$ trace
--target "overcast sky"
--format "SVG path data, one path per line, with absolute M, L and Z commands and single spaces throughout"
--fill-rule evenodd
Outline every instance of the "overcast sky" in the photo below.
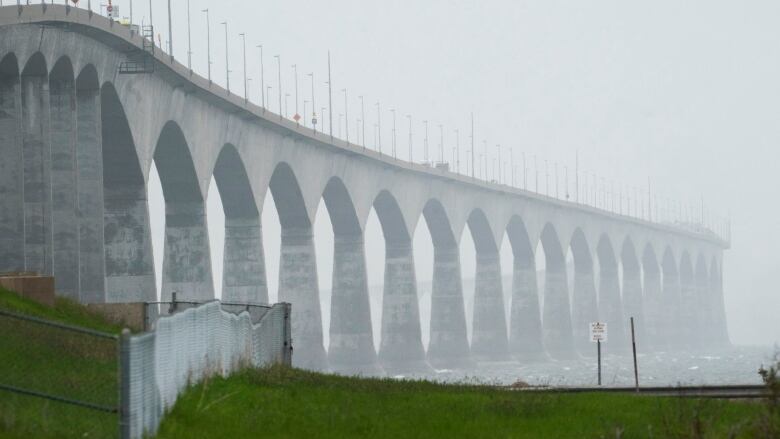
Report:
M 397 109 L 399 154 L 407 155 L 408 114 L 413 115 L 415 139 L 422 139 L 422 119 L 430 120 L 431 154 L 438 158 L 439 124 L 443 124 L 448 157 L 458 128 L 462 145 L 468 142 L 469 112 L 475 112 L 477 145 L 486 140 L 492 151 L 496 144 L 531 155 L 572 168 L 578 151 L 580 168 L 623 186 L 646 188 L 648 177 L 660 195 L 692 203 L 704 199 L 708 209 L 732 216 L 733 248 L 725 253 L 724 276 L 727 312 L 733 341 L 742 344 L 780 343 L 780 298 L 776 286 L 780 232 L 777 202 L 780 86 L 780 3 L 773 1 L 675 1 L 633 2 L 606 0 L 588 2 L 500 0 L 483 1 L 407 0 L 384 1 L 356 0 L 305 1 L 191 0 L 193 68 L 206 76 L 206 40 L 204 7 L 210 8 L 214 80 L 224 84 L 224 28 L 219 22 L 228 21 L 232 90 L 242 91 L 240 32 L 247 32 L 252 101 L 260 101 L 258 43 L 265 47 L 265 85 L 272 85 L 270 107 L 278 112 L 277 54 L 281 56 L 283 92 L 292 94 L 288 102 L 290 115 L 294 109 L 293 64 L 299 66 L 299 112 L 312 93 L 307 73 L 315 71 L 318 107 L 325 102 L 328 48 L 333 60 L 334 114 L 343 113 L 342 87 L 349 90 L 350 137 L 354 139 L 360 94 L 366 96 L 366 144 L 373 145 L 376 102 L 382 102 L 382 139 L 387 151 L 391 134 L 391 108 Z M 278 267 L 278 219 L 268 196 L 263 215 L 270 288 L 275 298 Z M 325 211 L 321 209 L 315 228 L 320 284 L 329 288 L 332 235 Z M 370 280 L 380 284 L 384 254 L 378 222 L 371 220 L 366 231 Z M 174 54 L 186 64 L 186 0 L 173 0 Z M 430 279 L 431 249 L 423 221 L 414 236 L 419 280 Z M 155 253 L 161 255 L 160 220 L 162 212 L 159 190 L 152 185 L 150 200 L 156 236 Z M 209 218 L 213 245 L 221 243 L 219 204 L 210 196 Z M 154 20 L 163 42 L 167 41 L 166 2 L 155 0 Z M 463 275 L 473 276 L 474 265 L 468 236 L 464 240 Z M 134 21 L 148 20 L 147 3 L 135 0 Z M 121 16 L 129 15 L 129 0 L 117 0 Z M 213 266 L 221 274 L 221 252 L 216 248 Z M 509 251 L 504 248 L 503 271 L 511 270 Z M 415 142 L 416 159 L 422 159 L 422 143 Z

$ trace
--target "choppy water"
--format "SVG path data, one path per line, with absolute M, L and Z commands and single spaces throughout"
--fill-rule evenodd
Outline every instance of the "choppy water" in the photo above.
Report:
M 651 386 L 750 384 L 760 384 L 761 380 L 757 372 L 760 366 L 770 364 L 776 350 L 771 347 L 734 347 L 728 350 L 707 353 L 663 352 L 648 354 L 637 354 L 640 385 Z M 431 375 L 419 375 L 413 377 L 431 379 L 444 382 L 460 382 L 508 385 L 521 380 L 533 385 L 577 386 L 595 386 L 597 382 L 597 363 L 595 357 L 568 361 L 550 361 L 541 363 L 523 364 L 516 362 L 502 362 L 480 363 L 476 370 L 439 370 Z M 602 383 L 606 386 L 633 386 L 634 381 L 632 356 L 605 355 L 602 359 Z

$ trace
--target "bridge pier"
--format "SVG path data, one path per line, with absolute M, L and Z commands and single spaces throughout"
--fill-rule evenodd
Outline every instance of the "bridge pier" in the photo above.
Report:
M 79 247 L 77 206 L 76 118 L 75 86 L 71 67 L 60 61 L 55 67 L 51 75 L 49 84 L 50 96 L 51 185 L 52 197 L 53 274 L 56 280 L 57 293 L 75 300 L 79 300 Z
M 388 374 L 400 374 L 412 372 L 426 372 L 430 371 L 422 343 L 415 272 L 411 240 L 404 239 L 400 241 L 386 241 L 386 248 L 382 313 L 382 330 L 379 357 L 380 364 Z
M 311 227 L 301 228 L 283 227 L 280 254 L 279 277 L 279 301 L 292 303 L 292 334 L 295 352 L 292 363 L 295 367 L 314 370 L 327 370 L 327 356 L 324 348 L 322 332 L 322 320 L 317 279 L 317 270 L 314 243 L 312 237 Z
M 25 267 L 25 216 L 23 160 L 23 153 L 21 127 L 22 101 L 19 74 L 16 58 L 8 55 L 0 65 L 0 114 L 4 115 L 0 119 L 0 166 L 0 272 L 24 271 Z
M 475 364 L 470 355 L 463 298 L 459 248 L 453 242 L 452 246 L 434 245 L 434 257 L 433 278 L 431 306 L 430 340 L 427 354 L 428 362 L 434 367 L 439 369 L 448 368 L 472 368 Z
M 214 298 L 208 234 L 204 205 L 202 201 L 180 202 L 166 202 L 166 213 L 162 292 L 162 300 L 167 301 L 171 299 L 172 292 L 177 292 L 178 300 L 207 301 Z
M 485 360 L 504 360 L 508 358 L 508 345 L 502 282 L 501 276 L 500 259 L 498 251 L 478 251 L 476 257 L 476 269 L 472 339 L 471 352 L 475 357 Z
M 25 244 L 25 270 L 45 274 L 52 274 L 52 227 L 51 222 L 52 214 L 51 169 L 49 109 L 49 88 L 45 63 L 41 58 L 36 58 L 30 61 L 22 76 L 22 132 L 24 188 L 23 186 L 25 224 L 24 228 Z
M 579 268 L 575 258 L 574 285 L 572 311 L 572 317 L 574 344 L 577 350 L 581 355 L 588 356 L 594 356 L 593 343 L 590 342 L 590 323 L 599 320 L 599 313 L 596 289 L 592 263 L 588 264 L 582 263 L 583 267 Z
M 624 318 L 625 322 L 629 322 L 630 318 L 634 318 L 635 333 L 637 340 L 644 340 L 646 321 L 643 306 L 642 294 L 641 275 L 638 264 L 634 263 L 626 263 L 624 259 L 623 270 L 623 296 Z M 626 323 L 626 338 L 630 337 L 630 323 Z
M 349 375 L 380 375 L 382 370 L 378 363 L 373 338 L 366 270 L 364 243 L 363 235 L 348 235 L 334 234 L 334 257 L 331 308 L 330 343 L 328 350 L 328 361 L 330 369 L 334 372 Z
M 643 263 L 644 273 L 644 283 L 643 287 L 644 293 L 645 329 L 645 343 L 655 350 L 664 349 L 666 344 L 663 339 L 663 313 L 664 305 L 662 299 L 662 292 L 660 271 L 656 262 L 654 260 Z
M 222 300 L 227 302 L 248 303 L 268 303 L 268 296 L 261 226 L 259 216 L 247 218 L 232 218 L 225 216 L 225 235 L 223 261 Z
M 517 360 L 526 361 L 542 360 L 546 358 L 542 341 L 542 326 L 538 296 L 537 276 L 532 257 L 523 257 L 516 254 L 514 258 L 513 268 L 512 295 L 510 322 L 509 351 Z
M 599 316 L 608 326 L 608 341 L 602 345 L 602 353 L 625 353 L 628 349 L 630 341 L 626 338 L 625 325 L 621 301 L 620 286 L 617 268 L 614 264 L 601 263 L 599 286 Z
M 91 78 L 93 82 L 85 81 L 80 77 L 77 83 L 77 147 L 76 151 L 77 171 L 79 259 L 79 296 L 81 301 L 87 303 L 101 303 L 106 301 L 105 288 L 104 212 L 103 185 L 103 158 L 100 131 L 100 99 L 97 84 L 97 77 Z
M 548 255 L 545 273 L 545 286 L 543 310 L 543 336 L 545 348 L 550 356 L 556 359 L 571 359 L 576 357 L 574 347 L 565 261 L 561 260 L 553 262 Z
M 682 315 L 680 311 L 680 278 L 678 270 L 674 265 L 674 261 L 664 261 L 663 270 L 663 284 L 662 299 L 663 307 L 661 311 L 661 317 L 660 321 L 662 326 L 661 336 L 661 340 L 668 349 L 680 349 L 684 346 L 681 342 L 680 335 L 680 319 Z
M 697 320 L 698 304 L 696 286 L 693 271 L 689 264 L 686 268 L 685 260 L 681 267 L 680 273 L 679 308 L 677 326 L 679 330 L 677 333 L 682 348 L 689 349 L 694 347 L 694 332 L 698 330 Z

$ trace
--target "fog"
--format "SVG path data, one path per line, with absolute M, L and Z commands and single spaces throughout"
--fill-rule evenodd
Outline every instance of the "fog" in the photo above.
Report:
M 779 185 L 780 105 L 780 3 L 769 1 L 732 2 L 718 1 L 595 2 L 495 0 L 488 1 L 398 0 L 392 2 L 333 0 L 326 2 L 268 2 L 191 0 L 193 69 L 206 76 L 206 40 L 204 8 L 210 8 L 213 80 L 225 83 L 223 20 L 229 23 L 231 90 L 243 94 L 241 32 L 246 32 L 251 101 L 260 102 L 258 43 L 265 47 L 265 85 L 273 87 L 267 100 L 270 110 L 279 112 L 276 54 L 281 56 L 283 93 L 290 93 L 288 115 L 294 113 L 293 63 L 299 72 L 299 113 L 312 92 L 308 72 L 315 73 L 318 109 L 326 102 L 327 52 L 332 58 L 334 133 L 339 134 L 337 115 L 344 112 L 343 88 L 348 88 L 350 137 L 354 140 L 361 95 L 365 97 L 367 145 L 373 147 L 376 102 L 381 102 L 382 145 L 389 151 L 392 126 L 391 107 L 398 112 L 398 155 L 408 158 L 408 113 L 414 118 L 414 159 L 422 160 L 423 120 L 429 120 L 431 156 L 438 160 L 439 124 L 443 125 L 445 152 L 449 160 L 457 128 L 460 133 L 462 169 L 466 170 L 466 147 L 470 128 L 469 113 L 474 112 L 477 148 L 486 143 L 491 158 L 497 144 L 526 154 L 534 178 L 531 156 L 537 156 L 543 181 L 543 160 L 573 169 L 577 155 L 580 169 L 628 192 L 647 190 L 648 181 L 661 199 L 680 200 L 686 208 L 699 209 L 703 199 L 708 211 L 732 217 L 732 249 L 726 251 L 723 268 L 726 309 L 731 339 L 736 344 L 771 344 L 780 342 L 780 296 L 776 291 L 777 255 L 780 244 L 780 213 L 774 196 Z M 270 299 L 276 300 L 280 227 L 271 195 L 266 194 L 262 217 Z M 322 202 L 315 223 L 318 275 L 327 317 L 331 273 L 332 229 Z M 224 217 L 213 180 L 209 192 L 208 210 L 215 288 L 220 293 Z M 369 285 L 380 285 L 383 279 L 384 245 L 379 224 L 373 213 L 365 228 Z M 164 207 L 158 179 L 154 170 L 149 185 L 157 279 L 161 274 Z M 421 219 L 413 236 L 417 277 L 421 284 L 431 281 L 433 251 L 425 222 Z M 174 55 L 182 62 L 187 63 L 186 1 L 173 0 Z M 474 277 L 474 246 L 466 229 L 461 242 L 463 279 Z M 166 2 L 155 1 L 154 21 L 164 43 L 167 37 Z M 502 272 L 511 273 L 511 253 L 505 238 L 502 247 Z M 147 5 L 134 2 L 134 21 L 148 20 Z M 117 0 L 121 16 L 129 15 L 128 0 Z M 376 329 L 380 312 L 372 295 L 372 317 Z M 421 310 L 426 313 L 425 292 L 421 287 Z

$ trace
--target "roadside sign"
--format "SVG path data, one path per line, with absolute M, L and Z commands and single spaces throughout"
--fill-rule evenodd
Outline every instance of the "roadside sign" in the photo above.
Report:
M 607 323 L 603 322 L 590 322 L 590 341 L 595 343 L 596 342 L 607 342 Z
M 297 123 L 301 118 L 301 116 L 300 115 L 296 113 L 293 117 L 293 118 Z

